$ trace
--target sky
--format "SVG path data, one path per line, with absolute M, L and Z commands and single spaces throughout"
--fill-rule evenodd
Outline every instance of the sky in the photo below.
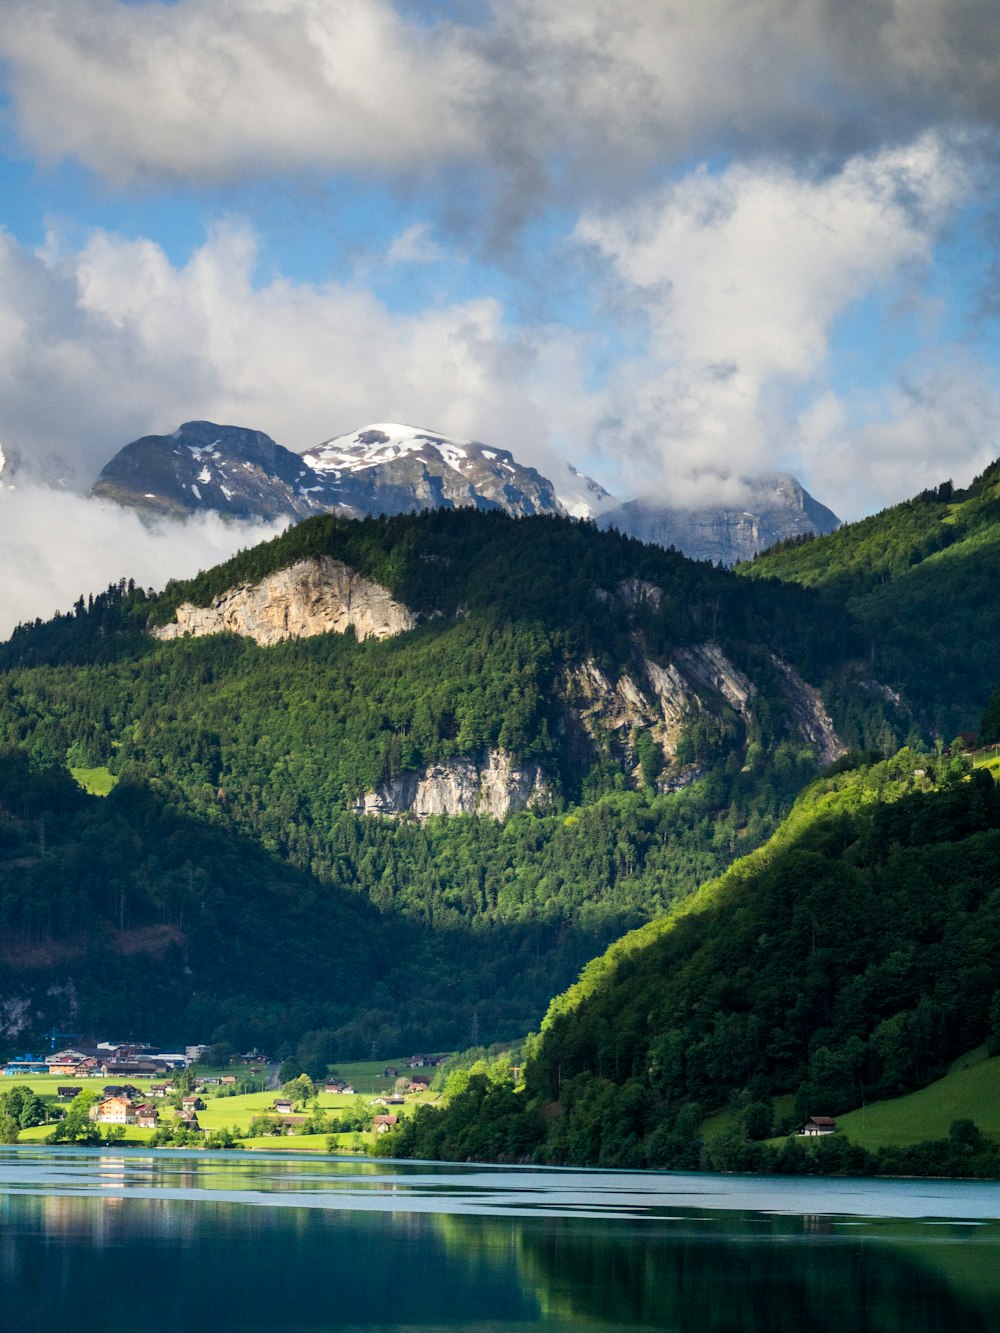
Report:
M 0 594 L 0 631 L 125 575 L 153 584 L 192 572 L 262 534 L 205 521 L 148 528 L 85 495 L 101 467 L 129 440 L 198 418 L 261 429 L 295 451 L 373 421 L 399 421 L 500 446 L 541 469 L 562 456 L 625 499 L 641 493 L 684 505 L 732 495 L 733 477 L 786 469 L 845 520 L 863 516 L 947 478 L 964 485 L 1000 452 L 1000 7 L 992 0 L 312 0 L 4 0 L 0 8 L 0 450 L 0 561 L 13 574 Z

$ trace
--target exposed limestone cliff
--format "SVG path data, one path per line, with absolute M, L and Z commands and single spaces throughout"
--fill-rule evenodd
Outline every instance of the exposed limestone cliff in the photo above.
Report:
M 606 750 L 638 775 L 636 740 L 639 731 L 647 731 L 661 751 L 667 769 L 658 782 L 663 789 L 673 789 L 699 775 L 697 769 L 676 772 L 677 747 L 685 724 L 699 714 L 716 713 L 727 707 L 748 723 L 758 687 L 712 642 L 675 649 L 672 660 L 663 665 L 643 658 L 640 670 L 611 678 L 592 658 L 573 665 L 564 673 L 563 692 L 568 704 L 566 728 L 571 734 L 574 729 L 598 751 Z M 816 690 L 803 681 L 791 667 L 773 656 L 792 727 L 815 750 L 820 764 L 829 764 L 846 752 Z
M 673 662 L 661 667 L 647 658 L 641 661 L 641 673 L 624 673 L 612 680 L 591 657 L 567 668 L 563 683 L 563 692 L 568 704 L 566 727 L 579 733 L 581 740 L 599 751 L 608 747 L 620 762 L 637 771 L 636 737 L 639 731 L 646 731 L 660 748 L 665 762 L 669 764 L 674 758 L 685 720 L 704 708 L 696 691 Z
M 264 647 L 292 637 L 307 637 L 330 632 L 342 633 L 352 626 L 358 639 L 385 638 L 414 628 L 417 619 L 406 606 L 393 600 L 389 592 L 328 555 L 304 560 L 263 579 L 259 583 L 230 589 L 205 608 L 186 603 L 177 608 L 175 623 L 152 630 L 156 638 L 167 639 L 227 632 L 249 637 Z
M 541 767 L 535 763 L 519 764 L 513 756 L 502 750 L 492 750 L 482 761 L 460 758 L 429 766 L 422 772 L 408 772 L 386 781 L 354 803 L 355 813 L 379 816 L 396 816 L 407 813 L 423 819 L 432 815 L 478 814 L 501 820 L 510 813 L 533 807 L 545 801 L 549 793 Z
M 672 732 L 679 729 L 686 717 L 702 709 L 702 703 L 694 689 L 672 662 L 664 668 L 646 658 L 643 663 L 647 679 L 661 708 L 663 721 L 667 729 Z
M 633 578 L 628 578 L 623 580 L 618 584 L 617 591 L 620 600 L 632 609 L 642 606 L 650 606 L 654 609 L 659 610 L 663 594 L 660 587 L 650 582 Z
M 832 721 L 823 704 L 818 691 L 803 681 L 789 665 L 772 654 L 772 661 L 781 674 L 782 688 L 789 705 L 793 720 L 804 740 L 815 747 L 820 764 L 828 765 L 846 753 L 846 747 L 837 736 Z
M 718 646 L 712 642 L 675 650 L 674 655 L 687 676 L 700 686 L 713 694 L 721 695 L 733 710 L 744 719 L 749 716 L 751 702 L 756 690 L 755 685 L 727 659 Z

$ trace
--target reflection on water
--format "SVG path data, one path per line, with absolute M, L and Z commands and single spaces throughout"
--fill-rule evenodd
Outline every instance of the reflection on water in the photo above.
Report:
M 28 1333 L 68 1326 L 83 1333 L 108 1327 L 109 1310 L 179 1323 L 207 1322 L 219 1333 L 241 1330 L 483 1330 L 617 1328 L 792 1333 L 929 1333 L 954 1326 L 972 1333 L 1000 1328 L 1000 1190 L 994 1185 L 942 1182 L 785 1181 L 637 1173 L 530 1171 L 308 1159 L 264 1159 L 203 1154 L 102 1155 L 97 1151 L 38 1152 L 0 1149 L 0 1309 L 17 1312 L 16 1327 Z

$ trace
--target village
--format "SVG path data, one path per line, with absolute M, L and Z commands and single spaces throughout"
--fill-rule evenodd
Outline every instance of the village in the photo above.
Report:
M 414 1054 L 389 1065 L 372 1061 L 352 1064 L 315 1081 L 302 1073 L 281 1081 L 288 1068 L 256 1050 L 232 1057 L 227 1068 L 214 1068 L 205 1062 L 209 1047 L 194 1044 L 169 1053 L 147 1043 L 83 1043 L 44 1055 L 26 1053 L 10 1059 L 1 1068 L 0 1100 L 6 1087 L 19 1087 L 35 1096 L 38 1104 L 30 1123 L 18 1126 L 20 1141 L 146 1143 L 152 1146 L 259 1146 L 280 1138 L 281 1146 L 361 1152 L 377 1137 L 394 1131 L 403 1117 L 417 1108 L 440 1100 L 430 1085 L 449 1055 Z

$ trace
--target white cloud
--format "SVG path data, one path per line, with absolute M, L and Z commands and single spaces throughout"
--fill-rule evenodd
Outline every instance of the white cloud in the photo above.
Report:
M 996 458 L 1000 408 L 1000 381 L 993 370 L 958 352 L 939 364 L 916 367 L 909 378 L 883 388 L 876 396 L 862 398 L 838 397 L 832 390 L 818 397 L 801 419 L 801 447 L 803 460 L 819 496 L 845 517 L 856 518 L 890 505 L 950 478 L 963 486 Z
M 84 490 L 119 447 L 142 434 L 170 431 L 185 419 L 207 419 L 264 430 L 290 449 L 301 450 L 372 420 L 399 420 L 514 447 L 531 462 L 551 438 L 585 422 L 588 394 L 581 391 L 583 343 L 563 330 L 510 330 L 497 301 L 485 297 L 410 314 L 396 314 L 359 286 L 297 284 L 283 278 L 254 286 L 254 235 L 241 226 L 218 228 L 184 266 L 175 268 L 156 244 L 97 232 L 81 251 L 62 254 L 54 244 L 34 257 L 0 232 L 0 437 L 43 476 Z
M 187 578 L 244 548 L 276 535 L 283 525 L 228 523 L 215 514 L 198 515 L 184 521 L 165 521 L 145 526 L 136 514 L 109 504 L 30 483 L 0 486 L 0 565 L 4 573 L 0 603 L 0 637 L 6 637 L 17 624 L 70 609 L 80 594 L 97 593 L 123 578 L 133 578 L 140 586 L 161 588 L 170 577 Z
M 410 171 L 467 153 L 471 141 L 467 108 L 476 61 L 443 30 L 404 21 L 385 0 L 185 0 L 184 4 L 125 6 L 113 0 L 8 0 L 0 16 L 0 48 L 9 63 L 11 87 L 25 139 L 42 158 L 73 155 L 115 181 L 146 176 L 186 177 L 197 180 L 241 177 L 312 167 Z
M 639 0 L 495 0 L 485 21 L 411 20 L 388 0 L 186 0 L 177 4 L 128 5 L 109 0 L 6 0 L 0 11 L 0 55 L 6 60 L 16 120 L 26 143 L 42 158 L 76 157 L 112 181 L 157 177 L 208 182 L 303 171 L 365 170 L 413 179 L 455 164 L 484 167 L 524 209 L 536 207 L 558 186 L 598 198 L 653 167 L 716 151 L 820 153 L 838 160 L 887 139 L 912 137 L 935 122 L 1000 123 L 1000 14 L 994 0 L 889 0 L 879 5 L 831 0 L 708 0 L 682 6 Z M 457 190 L 469 194 L 468 176 L 459 172 Z
M 438 262 L 446 258 L 446 253 L 433 238 L 429 224 L 424 222 L 410 225 L 392 241 L 386 255 L 386 264 L 428 264 Z
M 939 231 L 965 197 L 969 182 L 961 162 L 938 136 L 928 135 L 909 146 L 856 157 L 835 173 L 810 180 L 785 167 L 735 165 L 718 174 L 702 169 L 615 211 L 583 217 L 576 237 L 608 264 L 622 300 L 642 307 L 650 327 L 649 354 L 621 367 L 605 435 L 606 449 L 625 458 L 626 487 L 648 489 L 651 475 L 674 496 L 694 501 L 717 487 L 716 474 L 767 471 L 783 453 L 810 468 L 814 460 L 800 442 L 795 398 L 825 393 L 830 337 L 837 320 L 857 299 L 880 292 L 885 300 L 918 288 Z M 899 497 L 910 490 L 905 463 L 857 459 L 853 479 L 863 497 L 883 490 L 882 471 L 892 471 Z M 937 442 L 942 459 L 967 456 L 965 433 L 945 430 Z

